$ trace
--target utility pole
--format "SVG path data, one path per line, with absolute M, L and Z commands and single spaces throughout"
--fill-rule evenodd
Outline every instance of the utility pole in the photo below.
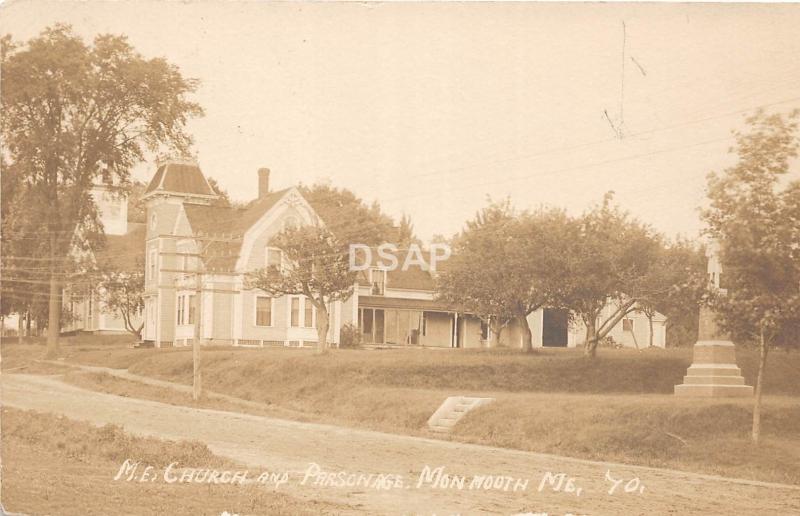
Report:
M 192 271 L 185 268 L 167 269 L 161 269 L 162 272 L 193 274 L 195 278 L 194 293 L 194 327 L 192 344 L 193 378 L 192 398 L 195 402 L 202 397 L 202 376 L 201 343 L 203 336 L 203 295 L 205 291 L 232 293 L 230 290 L 208 289 L 203 285 L 203 275 L 209 272 L 207 268 L 207 263 L 210 258 L 223 256 L 218 253 L 210 256 L 209 250 L 213 243 L 232 243 L 241 244 L 241 236 L 215 236 L 199 233 L 193 237 L 201 248 L 199 253 L 178 252 L 162 253 L 171 255 L 196 258 L 197 262 Z M 192 311 L 192 304 L 188 305 L 183 309 Z M 228 251 L 224 256 L 233 256 L 237 255 Z M 176 284 L 181 276 L 175 278 Z
M 201 329 L 202 317 L 202 307 L 203 303 L 202 298 L 203 287 L 202 282 L 202 273 L 196 273 L 195 317 L 193 347 L 192 351 L 193 359 L 193 400 L 198 401 L 202 395 L 201 374 L 200 340 L 202 335 Z

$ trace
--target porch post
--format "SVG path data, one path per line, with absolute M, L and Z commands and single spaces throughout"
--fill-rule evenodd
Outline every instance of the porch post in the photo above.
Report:
M 451 347 L 458 348 L 458 313 L 454 311 L 453 316 L 452 336 L 451 341 Z

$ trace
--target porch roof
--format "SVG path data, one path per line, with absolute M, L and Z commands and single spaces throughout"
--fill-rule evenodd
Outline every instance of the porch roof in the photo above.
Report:
M 432 300 L 422 299 L 398 298 L 392 297 L 359 295 L 358 300 L 359 308 L 388 308 L 427 311 L 452 312 L 458 311 L 449 307 L 444 303 Z

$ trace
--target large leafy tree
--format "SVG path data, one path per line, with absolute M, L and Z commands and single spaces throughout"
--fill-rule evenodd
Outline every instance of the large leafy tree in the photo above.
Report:
M 316 326 L 318 337 L 318 352 L 323 352 L 328 348 L 327 337 L 329 329 L 329 308 L 332 302 L 348 299 L 353 293 L 356 277 L 356 272 L 351 271 L 348 256 L 348 246 L 322 225 L 306 225 L 286 229 L 271 239 L 270 245 L 278 248 L 283 252 L 282 263 L 266 267 L 249 273 L 247 277 L 248 288 L 258 288 L 275 297 L 286 295 L 303 295 L 316 308 Z
M 109 311 L 118 315 L 122 320 L 126 330 L 140 340 L 144 324 L 143 320 L 135 322 L 144 309 L 144 285 L 145 281 L 144 264 L 139 262 L 138 266 L 127 270 L 115 268 L 111 266 L 104 267 L 99 272 L 99 280 L 98 287 L 102 294 L 101 299 Z
M 490 329 L 490 347 L 498 345 L 502 330 L 514 319 L 515 301 L 506 279 L 510 273 L 505 263 L 507 244 L 515 230 L 516 216 L 508 201 L 491 203 L 475 215 L 474 220 L 468 221 L 464 230 L 453 238 L 452 255 L 445 267 L 436 277 L 437 298 L 460 310 L 478 316 Z
M 711 301 L 718 316 L 718 324 L 736 341 L 757 343 L 760 353 L 751 439 L 758 444 L 760 437 L 760 410 L 768 352 L 780 335 L 800 329 L 800 181 L 782 183 L 798 150 L 797 125 L 798 111 L 787 115 L 757 113 L 747 119 L 748 131 L 735 132 L 738 163 L 720 173 L 710 173 L 708 181 L 708 194 L 710 206 L 703 214 L 710 236 L 718 243 L 722 270 L 721 288 Z
M 489 345 L 496 344 L 503 328 L 516 320 L 522 333 L 522 349 L 528 352 L 532 350 L 532 337 L 526 316 L 543 307 L 563 308 L 563 289 L 565 281 L 568 247 L 575 225 L 563 212 L 553 209 L 542 209 L 532 212 L 516 213 L 508 201 L 492 203 L 480 212 L 455 239 L 453 255 L 446 268 L 437 278 L 438 297 L 461 310 L 477 315 L 490 327 L 492 340 Z
M 41 321 L 46 311 L 48 276 L 48 264 L 46 260 L 46 247 L 33 222 L 41 213 L 25 201 L 24 197 L 17 192 L 18 179 L 18 168 L 2 163 L 2 193 L 0 200 L 2 211 L 0 218 L 0 234 L 2 238 L 0 253 L 2 260 L 2 275 L 0 275 L 0 310 L 3 316 L 13 313 L 18 314 L 20 342 L 25 332 L 25 326 L 33 319 Z
M 382 212 L 378 203 L 368 205 L 348 189 L 335 187 L 325 183 L 316 183 L 310 186 L 300 185 L 301 192 L 324 222 L 326 228 L 334 234 L 339 241 L 349 244 L 361 244 L 372 246 L 385 242 L 398 243 L 401 239 L 413 241 L 413 228 L 409 218 L 403 217 L 399 228 L 395 228 L 392 218 Z
M 532 334 L 527 319 L 528 315 L 542 308 L 563 309 L 567 308 L 568 285 L 571 272 L 568 265 L 572 250 L 571 245 L 575 238 L 578 228 L 574 220 L 570 218 L 560 209 L 542 208 L 521 214 L 507 256 L 513 272 L 514 292 L 517 299 L 517 309 L 515 314 L 521 328 L 523 340 L 522 345 L 524 351 L 532 352 Z
M 92 184 L 101 180 L 125 190 L 130 183 L 129 170 L 148 153 L 166 149 L 184 155 L 192 142 L 184 127 L 190 118 L 202 114 L 201 107 L 187 98 L 196 88 L 197 82 L 183 77 L 175 66 L 160 58 L 146 59 L 136 52 L 123 36 L 99 35 L 89 46 L 67 26 L 55 25 L 21 46 L 4 39 L 2 57 L 2 152 L 19 172 L 17 194 L 36 206 L 42 215 L 30 220 L 41 236 L 45 246 L 49 280 L 48 355 L 55 356 L 58 348 L 64 261 L 73 249 L 76 238 L 86 238 L 90 228 L 86 223 L 95 217 L 96 208 L 89 195 Z
M 569 283 L 563 286 L 565 303 L 586 326 L 585 355 L 591 359 L 595 356 L 598 343 L 628 314 L 637 309 L 637 301 L 661 288 L 648 282 L 649 272 L 657 261 L 661 240 L 646 226 L 632 218 L 613 203 L 613 193 L 607 193 L 601 203 L 582 215 L 578 222 L 579 227 L 569 254 Z M 604 310 L 609 305 L 612 310 Z

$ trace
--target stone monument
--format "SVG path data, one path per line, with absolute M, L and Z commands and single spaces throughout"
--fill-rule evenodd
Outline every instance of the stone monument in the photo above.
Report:
M 744 397 L 753 395 L 753 387 L 746 385 L 736 362 L 734 343 L 716 325 L 713 312 L 708 307 L 700 307 L 698 341 L 694 344 L 693 361 L 682 384 L 675 386 L 674 392 L 676 396 L 699 397 Z M 710 245 L 708 256 L 708 272 L 711 288 L 717 289 L 724 294 L 725 290 L 721 288 L 722 270 L 715 247 Z

